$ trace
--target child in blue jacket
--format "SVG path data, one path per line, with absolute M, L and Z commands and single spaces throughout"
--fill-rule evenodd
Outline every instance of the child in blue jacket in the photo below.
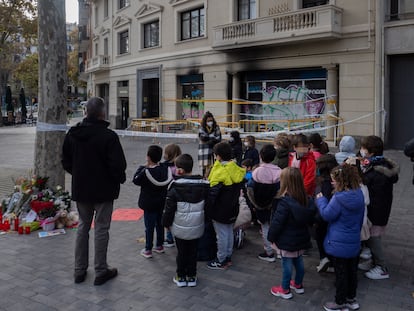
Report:
M 330 255 L 334 265 L 336 277 L 336 290 L 335 301 L 324 303 L 324 310 L 331 311 L 349 309 L 355 310 L 359 309 L 359 305 L 356 300 L 357 278 L 357 271 L 360 248 L 360 234 L 363 221 L 365 206 L 365 202 L 363 193 L 361 189 L 361 179 L 356 167 L 346 164 L 335 168 L 330 172 L 334 187 L 334 193 L 330 201 L 319 191 L 316 201 L 321 217 L 328 222 L 328 228 L 324 243 L 324 247 L 327 254 Z

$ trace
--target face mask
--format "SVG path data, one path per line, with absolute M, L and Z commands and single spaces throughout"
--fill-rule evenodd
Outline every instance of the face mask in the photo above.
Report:
M 234 140 L 233 136 L 232 138 L 231 136 L 229 139 L 229 142 L 233 142 Z
M 367 155 L 366 151 L 361 149 L 360 152 L 361 155 L 364 159 Z
M 248 142 L 244 142 L 244 146 L 248 147 L 249 145 L 249 143 Z
M 208 123 L 207 121 L 207 126 L 212 127 L 213 125 L 213 121 L 209 121 Z

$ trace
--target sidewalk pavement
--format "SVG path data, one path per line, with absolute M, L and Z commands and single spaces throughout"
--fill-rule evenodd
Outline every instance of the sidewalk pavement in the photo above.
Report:
M 38 238 L 37 233 L 21 236 L 14 233 L 0 235 L 0 310 L 117 310 L 171 310 L 175 311 L 192 310 L 202 311 L 207 310 L 322 310 L 323 302 L 334 299 L 334 275 L 329 273 L 317 274 L 316 269 L 319 259 L 315 243 L 309 257 L 305 257 L 305 295 L 296 295 L 289 301 L 270 295 L 270 286 L 279 285 L 281 280 L 281 262 L 269 263 L 257 259 L 257 255 L 263 250 L 258 228 L 253 226 L 247 230 L 246 243 L 243 249 L 234 251 L 232 267 L 224 271 L 207 270 L 204 261 L 198 264 L 198 285 L 193 288 L 178 288 L 172 281 L 175 271 L 176 248 L 166 249 L 165 254 L 154 254 L 154 258 L 146 259 L 138 254 L 143 247 L 144 225 L 142 219 L 138 221 L 112 221 L 107 262 L 119 269 L 119 276 L 101 286 L 93 286 L 93 228 L 91 232 L 90 255 L 90 265 L 86 282 L 74 285 L 73 278 L 74 247 L 76 230 L 67 229 L 65 235 L 43 238 Z M 412 164 L 400 151 L 387 151 L 385 155 L 396 160 L 401 166 L 400 179 L 394 189 L 394 202 L 387 233 L 384 239 L 384 248 L 391 279 L 374 281 L 365 278 L 360 271 L 357 297 L 362 310 L 385 311 L 414 310 L 413 285 L 414 232 L 413 219 L 414 185 L 411 184 Z M 12 191 L 11 177 L 17 177 L 32 167 L 35 129 L 0 129 L 0 192 L 1 196 Z M 132 184 L 131 179 L 138 165 L 144 161 L 147 146 L 154 143 L 162 145 L 172 142 L 180 144 L 182 150 L 196 158 L 198 144 L 192 140 L 172 140 L 129 137 L 121 137 L 128 163 L 127 181 L 121 188 L 120 198 L 115 203 L 115 208 L 136 208 L 139 188 Z M 66 176 L 66 185 L 70 188 L 70 176 Z M 195 173 L 200 173 L 195 162 Z

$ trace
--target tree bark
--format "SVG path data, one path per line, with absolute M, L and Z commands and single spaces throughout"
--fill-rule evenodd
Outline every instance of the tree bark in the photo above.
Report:
M 35 166 L 34 171 L 37 176 L 49 176 L 48 186 L 53 188 L 59 185 L 64 187 L 65 183 L 65 174 L 61 162 L 62 145 L 65 135 L 66 116 L 67 68 L 66 33 L 65 16 L 65 0 L 38 0 L 39 41 L 39 96 L 38 119 L 35 146 Z

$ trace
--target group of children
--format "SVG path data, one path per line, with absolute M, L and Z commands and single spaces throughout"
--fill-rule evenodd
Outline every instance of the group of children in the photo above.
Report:
M 165 149 L 165 163 L 160 163 L 162 156 L 162 148 L 153 144 L 148 148 L 146 165 L 139 167 L 132 182 L 142 187 L 138 205 L 143 209 L 147 243 L 141 253 L 146 258 L 152 257 L 152 252 L 163 252 L 164 227 L 171 231 L 171 236 L 167 236 L 167 245 L 175 243 L 177 250 L 177 270 L 173 280 L 179 287 L 196 285 L 198 239 L 205 234 L 205 219 L 212 221 L 217 241 L 217 257 L 207 263 L 209 269 L 225 269 L 231 266 L 234 243 L 234 224 L 239 213 L 240 197 L 246 197 L 254 217 L 260 224 L 264 251 L 258 255 L 259 259 L 272 262 L 281 257 L 283 273 L 281 285 L 272 287 L 270 291 L 273 295 L 287 299 L 292 298 L 292 291 L 303 295 L 304 264 L 302 256 L 311 246 L 311 231 L 316 241 L 320 255 L 320 263 L 317 268 L 318 272 L 334 270 L 336 277 L 336 291 L 335 300 L 324 304 L 324 310 L 358 310 L 359 305 L 356 299 L 357 269 L 367 269 L 365 276 L 371 279 L 384 279 L 389 277 L 382 249 L 381 237 L 384 233 L 391 210 L 393 185 L 398 179 L 398 164 L 383 156 L 383 141 L 375 135 L 362 138 L 359 151 L 355 154 L 355 140 L 349 136 L 343 137 L 339 146 L 340 151 L 333 156 L 319 134 L 289 136 L 283 133 L 276 136 L 273 144 L 265 144 L 259 152 L 255 147 L 254 136 L 244 136 L 244 148 L 239 133 L 235 131 L 230 134 L 229 142 L 217 142 L 213 147 L 214 163 L 207 176 L 192 176 L 193 160 L 189 154 L 183 154 L 177 145 L 167 145 Z M 153 248 L 154 228 L 157 233 L 156 244 Z M 367 259 L 360 263 L 360 257 Z M 296 272 L 293 279 L 293 266 Z

